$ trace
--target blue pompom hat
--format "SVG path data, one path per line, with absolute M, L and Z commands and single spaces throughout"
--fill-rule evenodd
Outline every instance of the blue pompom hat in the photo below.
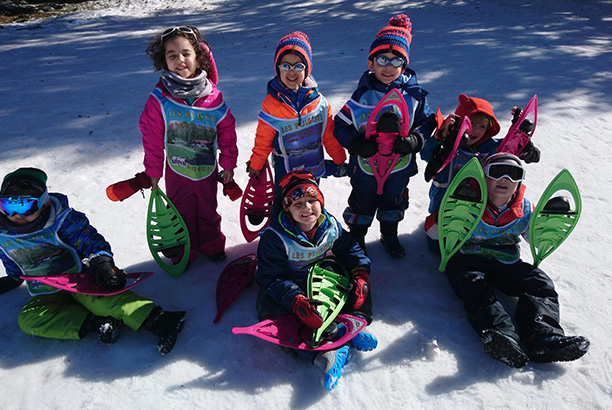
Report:
M 300 56 L 306 66 L 306 77 L 310 76 L 312 69 L 312 54 L 310 42 L 308 37 L 305 33 L 298 31 L 291 33 L 280 40 L 276 49 L 274 63 L 275 71 L 278 75 L 279 71 L 278 67 L 283 55 L 289 52 L 292 52 Z
M 411 31 L 411 23 L 409 18 L 404 13 L 393 17 L 389 20 L 389 24 L 381 29 L 377 34 L 370 48 L 368 59 L 372 59 L 377 56 L 389 52 L 394 52 L 404 58 L 407 65 L 409 61 L 410 46 L 412 38 Z

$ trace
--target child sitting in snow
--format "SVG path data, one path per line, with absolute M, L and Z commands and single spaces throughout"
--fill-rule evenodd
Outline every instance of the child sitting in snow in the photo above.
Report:
M 426 182 L 433 178 L 429 193 L 430 200 L 429 211 L 430 215 L 426 218 L 425 229 L 428 236 L 429 248 L 435 252 L 439 252 L 436 221 L 440 204 L 452 177 L 473 157 L 477 157 L 481 163 L 490 155 L 496 152 L 501 143 L 502 139 L 494 138 L 500 131 L 500 126 L 496 118 L 490 103 L 486 100 L 461 94 L 459 98 L 459 104 L 454 113 L 447 116 L 439 130 L 426 143 L 420 154 L 422 159 L 428 162 L 425 174 Z M 444 169 L 436 175 L 428 175 L 439 169 L 448 154 L 455 140 L 451 132 L 454 127 L 455 135 L 464 116 L 470 119 L 472 128 L 471 132 L 459 147 L 455 155 Z M 540 161 L 540 151 L 530 141 L 520 155 L 521 159 L 528 163 Z
M 400 258 L 405 256 L 405 251 L 398 239 L 398 225 L 408 207 L 408 185 L 410 177 L 417 173 L 416 159 L 414 154 L 422 149 L 425 139 L 429 138 L 436 126 L 434 113 L 429 108 L 426 97 L 427 92 L 418 85 L 415 72 L 408 67 L 411 38 L 411 23 L 407 16 L 402 14 L 391 18 L 388 25 L 380 30 L 371 45 L 367 61 L 368 69 L 362 76 L 357 87 L 351 98 L 334 118 L 334 134 L 337 139 L 351 153 L 348 170 L 352 188 L 343 217 L 351 232 L 365 250 L 365 237 L 375 215 L 380 222 L 381 241 L 392 258 Z M 393 152 L 402 156 L 385 182 L 382 195 L 377 195 L 377 182 L 371 169 L 368 158 L 376 154 L 379 148 L 375 140 L 365 140 L 365 128 L 370 114 L 376 105 L 393 88 L 400 90 L 407 104 L 411 123 L 409 135 L 397 140 Z
M 285 174 L 296 169 L 305 169 L 313 173 L 316 178 L 321 178 L 325 172 L 323 146 L 335 164 L 343 164 L 346 159 L 346 152 L 333 135 L 333 124 L 332 109 L 323 95 L 319 92 L 317 83 L 312 75 L 312 59 L 311 46 L 307 35 L 301 32 L 293 32 L 281 39 L 277 46 L 274 58 L 275 77 L 268 82 L 267 95 L 262 104 L 252 153 L 249 163 L 249 176 L 259 176 L 271 152 L 276 190 L 276 197 L 279 197 L 278 183 Z
M 575 360 L 584 355 L 589 348 L 589 341 L 583 336 L 565 336 L 560 323 L 558 295 L 550 278 L 540 269 L 520 259 L 519 236 L 527 234 L 533 208 L 532 204 L 524 197 L 525 187 L 522 183 L 525 173 L 521 160 L 512 154 L 498 153 L 488 157 L 484 164 L 488 201 L 484 215 L 468 241 L 463 246 L 449 261 L 445 272 L 454 291 L 462 299 L 470 322 L 480 337 L 485 351 L 491 357 L 515 368 L 523 367 L 529 360 L 539 363 Z M 493 287 L 518 299 L 514 320 L 517 326 L 496 297 Z M 564 197 L 551 198 L 544 209 L 569 210 L 569 205 Z
M 23 281 L 20 276 L 48 276 L 87 271 L 94 275 L 99 285 L 110 290 L 119 290 L 127 284 L 125 272 L 116 267 L 113 260 L 110 246 L 90 223 L 85 215 L 69 207 L 67 197 L 59 193 L 48 193 L 46 185 L 47 175 L 41 170 L 34 168 L 21 168 L 5 176 L 0 189 L 0 258 L 8 276 L 0 278 L 0 294 L 18 287 Z M 169 312 L 130 290 L 112 296 L 94 296 L 64 291 L 36 281 L 27 281 L 28 291 L 32 297 L 19 314 L 18 323 L 23 332 L 29 335 L 60 339 L 82 339 L 88 332 L 96 332 L 103 343 L 115 343 L 119 336 L 122 322 L 134 330 L 144 328 L 159 337 L 157 346 L 162 355 L 170 352 L 183 325 L 185 312 Z
M 223 168 L 223 184 L 232 181 L 238 155 L 234 118 L 223 100 L 223 96 L 216 87 L 217 71 L 211 50 L 196 28 L 191 26 L 176 26 L 151 37 L 146 53 L 153 59 L 155 70 L 161 70 L 161 77 L 155 89 L 149 97 L 140 118 L 139 127 L 143 136 L 145 173 L 151 178 L 152 188 L 156 187 L 165 170 L 166 192 L 186 223 L 191 243 L 189 263 L 193 262 L 201 252 L 214 262 L 225 260 L 225 237 L 221 230 L 221 217 L 217 211 L 217 178 L 218 164 Z M 182 250 L 179 256 L 174 255 L 173 262 L 182 259 Z M 217 148 L 221 151 L 217 164 Z
M 357 316 L 371 323 L 372 319 L 372 306 L 369 284 L 370 261 L 350 234 L 344 231 L 338 221 L 324 209 L 324 199 L 313 174 L 303 169 L 287 173 L 279 182 L 283 210 L 272 220 L 270 225 L 261 235 L 257 253 L 258 266 L 257 282 L 260 287 L 257 299 L 257 312 L 260 321 L 292 312 L 310 329 L 319 329 L 324 322 L 315 306 L 316 302 L 306 297 L 307 281 L 310 268 L 325 256 L 326 251 L 330 250 L 351 273 L 350 295 L 342 311 Z M 376 337 L 361 331 L 350 343 L 336 350 L 321 352 L 295 350 L 296 354 L 312 362 L 323 371 L 322 385 L 330 390 L 335 387 L 348 356 L 350 347 L 360 350 L 373 350 L 377 344 Z

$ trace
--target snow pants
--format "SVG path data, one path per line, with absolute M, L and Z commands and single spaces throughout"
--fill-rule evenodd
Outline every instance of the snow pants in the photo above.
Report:
M 186 223 L 189 232 L 191 249 L 189 263 L 193 262 L 201 253 L 207 256 L 211 256 L 224 251 L 226 238 L 221 230 L 221 217 L 217 212 L 217 187 L 216 170 L 208 177 L 199 181 L 193 181 L 179 175 L 166 166 L 165 178 L 167 194 Z
M 349 173 L 352 189 L 348 201 L 348 205 L 343 214 L 344 221 L 348 225 L 356 225 L 371 226 L 375 215 L 379 221 L 392 222 L 400 222 L 404 217 L 404 212 L 409 207 L 408 186 L 410 177 L 407 169 L 390 174 L 384 184 L 382 195 L 377 195 L 378 184 L 374 176 L 366 174 L 355 164 Z
M 88 316 L 92 313 L 97 316 L 110 316 L 121 320 L 129 327 L 134 330 L 138 330 L 155 306 L 155 303 L 131 291 L 126 291 L 116 295 L 102 296 L 87 295 L 64 291 L 51 294 L 33 296 L 21 311 L 18 317 L 18 322 L 22 331 L 28 335 L 67 340 L 80 339 L 79 331 Z
M 565 335 L 559 323 L 560 318 L 558 296 L 552 281 L 542 270 L 520 260 L 512 264 L 505 264 L 495 260 L 457 253 L 449 262 L 445 272 L 454 291 L 462 299 L 469 321 L 478 334 L 487 329 L 496 329 L 518 341 L 541 335 Z M 514 318 L 516 323 L 516 328 L 512 319 L 495 295 L 494 287 L 510 297 L 518 297 Z

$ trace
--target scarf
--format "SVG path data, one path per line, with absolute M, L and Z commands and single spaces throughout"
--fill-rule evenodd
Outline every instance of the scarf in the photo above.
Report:
M 196 98 L 210 94 L 212 90 L 212 86 L 207 79 L 207 74 L 204 70 L 200 74 L 193 78 L 184 78 L 173 72 L 163 69 L 161 71 L 161 81 L 170 94 L 175 98 L 184 99 Z

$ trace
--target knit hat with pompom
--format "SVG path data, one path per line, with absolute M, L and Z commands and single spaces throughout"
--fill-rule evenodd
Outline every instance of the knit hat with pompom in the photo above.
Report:
M 278 76 L 279 72 L 278 66 L 283 56 L 288 53 L 293 53 L 299 56 L 306 66 L 306 77 L 310 76 L 312 69 L 312 54 L 310 42 L 308 36 L 302 32 L 296 31 L 282 38 L 279 42 L 276 49 L 274 63 L 275 70 Z
M 372 59 L 381 54 L 388 52 L 394 52 L 404 58 L 407 65 L 409 61 L 410 46 L 412 38 L 411 31 L 411 23 L 409 18 L 404 13 L 393 17 L 389 20 L 389 24 L 381 29 L 377 34 L 370 48 L 368 59 Z

